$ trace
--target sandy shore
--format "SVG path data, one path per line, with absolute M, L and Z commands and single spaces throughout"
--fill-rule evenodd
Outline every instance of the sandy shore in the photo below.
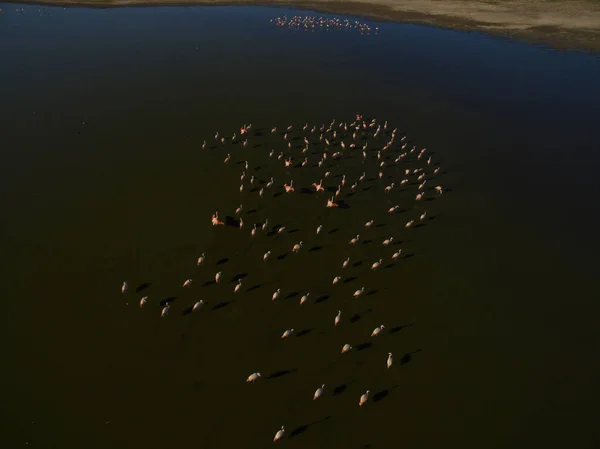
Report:
M 295 7 L 333 13 L 358 15 L 377 19 L 434 25 L 448 28 L 480 31 L 520 38 L 549 45 L 556 48 L 576 48 L 600 53 L 600 1 L 592 0 L 571 0 L 565 1 L 543 0 L 500 0 L 496 1 L 468 0 L 351 0 L 344 1 L 320 0 L 121 0 L 34 0 L 14 3 L 30 3 L 50 5 L 101 7 L 164 5 L 273 5 Z

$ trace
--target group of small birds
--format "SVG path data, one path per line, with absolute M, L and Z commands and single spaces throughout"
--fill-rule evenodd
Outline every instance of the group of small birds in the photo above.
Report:
M 311 186 L 318 199 L 319 193 L 325 191 L 324 180 L 340 179 L 338 186 L 328 186 L 327 190 L 337 189 L 324 205 L 328 208 L 338 208 L 338 197 L 345 191 L 355 192 L 359 184 L 365 182 L 366 170 L 351 185 L 345 173 L 332 174 L 328 169 L 335 170 L 339 165 L 334 162 L 344 154 L 359 153 L 364 163 L 369 153 L 377 160 L 376 169 L 379 180 L 383 179 L 383 172 L 388 169 L 398 172 L 399 165 L 409 159 L 422 162 L 421 167 L 412 169 L 404 168 L 399 172 L 403 174 L 398 186 L 394 181 L 382 188 L 383 194 L 389 195 L 396 189 L 407 189 L 418 184 L 414 201 L 422 201 L 426 194 L 442 195 L 445 190 L 439 185 L 426 190 L 427 182 L 438 175 L 440 167 L 432 165 L 431 157 L 427 157 L 425 147 L 419 150 L 413 145 L 408 145 L 407 136 L 397 137 L 397 128 L 388 132 L 388 122 L 378 123 L 376 119 L 368 120 L 359 114 L 352 123 L 330 123 L 311 127 L 306 123 L 300 126 L 304 135 L 304 143 L 292 148 L 290 135 L 296 130 L 292 124 L 280 133 L 284 137 L 279 143 L 285 148 L 276 155 L 274 150 L 270 151 L 269 158 L 277 158 L 291 176 L 292 170 L 301 169 L 307 165 L 307 153 L 311 145 L 325 145 L 321 158 L 314 167 L 323 172 L 318 181 L 313 182 Z M 274 178 L 260 180 L 251 173 L 249 162 L 241 160 L 244 168 L 240 176 L 241 183 L 239 190 L 243 196 L 252 193 L 244 189 L 244 183 L 263 185 L 257 193 L 262 198 L 268 190 L 277 190 Z M 294 195 L 295 190 L 293 178 L 277 184 L 283 195 Z M 239 131 L 242 148 L 246 148 L 252 126 L 243 124 Z M 259 231 L 266 231 L 268 227 L 268 218 L 262 223 L 254 223 L 248 238 L 254 238 Z M 233 213 L 240 219 L 236 227 L 243 229 L 244 205 L 240 204 Z M 216 143 L 235 142 L 237 135 L 226 138 L 216 133 L 214 137 Z M 219 216 L 219 212 L 215 211 L 211 218 L 211 225 L 217 227 L 225 225 Z M 370 400 L 370 389 L 359 397 L 358 405 L 362 407 Z M 252 372 L 245 381 L 252 384 L 261 378 L 261 372 Z M 292 246 L 291 250 L 294 254 L 302 251 L 304 241 L 300 240 Z M 394 244 L 394 237 L 390 236 L 381 242 L 383 250 Z M 368 148 L 367 137 L 379 139 L 378 148 Z M 325 384 L 314 391 L 313 401 L 324 395 Z M 372 330 L 371 337 L 376 337 L 386 330 L 383 324 Z M 285 426 L 275 433 L 274 442 L 285 437 Z M 197 266 L 205 266 L 207 257 L 203 252 L 196 261 Z M 237 294 L 242 290 L 242 279 L 236 279 L 233 291 Z M 383 258 L 379 258 L 369 267 L 373 271 L 382 266 Z M 161 317 L 168 317 L 170 305 L 166 302 L 161 310 Z M 271 229 L 276 237 L 285 231 L 285 226 L 278 226 Z M 336 327 L 340 325 L 343 311 L 339 310 L 333 320 Z M 201 299 L 192 306 L 193 313 L 200 310 L 205 303 Z M 393 364 L 393 354 L 389 351 L 385 365 L 389 370 Z M 282 332 L 281 339 L 286 339 L 294 334 L 294 328 Z M 278 301 L 282 293 L 281 288 L 277 288 L 270 299 Z M 390 256 L 392 261 L 398 261 L 403 251 L 399 249 Z M 359 298 L 365 291 L 364 285 L 353 293 L 353 298 Z M 190 278 L 182 282 L 182 288 L 190 288 L 194 281 Z M 219 270 L 214 277 L 216 284 L 221 283 L 223 273 Z M 353 350 L 351 345 L 343 344 L 341 355 Z M 300 306 L 308 302 L 310 293 L 305 293 L 300 300 Z M 374 219 L 364 223 L 365 232 L 374 226 Z M 359 233 L 347 243 L 355 246 L 360 240 Z M 269 261 L 271 254 L 270 249 L 262 256 L 264 264 Z M 350 258 L 346 257 L 341 264 L 342 270 L 349 266 Z M 407 222 L 404 227 L 411 228 L 417 222 L 416 218 Z M 138 303 L 143 308 L 149 300 L 145 295 Z M 341 282 L 342 276 L 334 276 L 332 286 Z M 426 220 L 427 212 L 423 210 L 417 221 Z M 124 281 L 121 290 L 124 295 L 130 286 Z M 386 211 L 393 215 L 400 206 L 396 205 Z M 223 162 L 228 165 L 232 157 L 228 153 Z M 383 157 L 386 152 L 396 152 L 397 156 Z M 324 226 L 319 225 L 315 232 L 320 235 Z M 301 163 L 291 164 L 296 158 L 304 159 Z M 277 136 L 277 128 L 271 128 L 271 134 Z M 204 141 L 201 148 L 207 148 L 208 144 Z M 295 154 L 299 149 L 300 155 Z
M 356 31 L 363 35 L 368 35 L 371 31 L 371 27 L 367 24 L 357 20 L 351 21 L 347 19 L 341 20 L 338 18 L 327 18 L 312 16 L 294 16 L 289 19 L 286 15 L 269 20 L 273 23 L 282 28 L 286 27 L 306 31 L 314 31 L 314 29 L 344 31 Z M 374 27 L 375 35 L 379 30 L 378 26 Z

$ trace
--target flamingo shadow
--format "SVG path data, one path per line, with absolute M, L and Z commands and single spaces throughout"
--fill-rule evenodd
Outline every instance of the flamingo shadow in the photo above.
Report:
M 400 365 L 404 365 L 412 361 L 413 359 L 413 355 L 418 354 L 416 353 L 422 352 L 422 349 L 417 349 L 417 350 L 404 354 L 400 360 Z
M 388 331 L 389 334 L 393 334 L 398 332 L 406 328 L 414 325 L 416 323 L 411 323 L 409 324 L 396 326 L 392 328 Z
M 296 334 L 297 337 L 301 337 L 306 335 L 310 333 L 313 329 L 312 328 L 308 328 L 300 331 Z
M 323 295 L 316 299 L 315 303 L 321 303 L 327 301 L 330 297 L 330 295 Z
M 338 396 L 342 394 L 343 392 L 347 390 L 347 386 L 346 384 L 342 384 L 338 386 L 337 386 L 333 389 L 332 394 L 334 396 Z
M 227 263 L 229 260 L 229 258 L 223 258 L 219 260 L 216 263 L 217 266 L 220 265 Z
M 277 371 L 267 377 L 266 379 L 274 379 L 279 378 L 298 371 L 298 370 L 294 368 L 295 369 L 291 369 L 281 370 Z
M 356 346 L 356 350 L 361 351 L 368 349 L 369 349 L 374 345 L 370 342 L 364 342 L 366 343 L 362 343 Z
M 356 276 L 352 276 L 348 278 L 343 281 L 346 284 L 354 281 L 358 279 Z
M 151 284 L 149 283 L 142 283 L 134 290 L 138 293 L 139 293 L 147 289 Z
M 177 297 L 169 297 L 165 299 L 161 301 L 160 301 L 159 305 L 160 307 L 164 307 L 168 304 L 171 304 L 176 301 Z
M 218 310 L 225 307 L 233 302 L 233 300 L 229 300 L 231 301 L 224 301 L 219 303 L 212 307 L 212 310 Z
M 330 416 L 320 420 L 315 421 L 311 423 L 300 426 L 294 429 L 290 434 L 290 438 L 292 438 L 301 434 L 305 432 L 308 428 L 312 426 L 326 421 L 332 417 Z

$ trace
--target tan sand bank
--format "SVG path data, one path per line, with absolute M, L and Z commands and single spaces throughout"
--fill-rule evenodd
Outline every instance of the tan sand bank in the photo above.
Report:
M 535 42 L 544 43 L 556 48 L 576 48 L 600 53 L 600 0 L 499 0 L 495 1 L 471 0 L 348 0 L 344 1 L 326 0 L 128 0 L 27 0 L 16 3 L 28 3 L 56 5 L 109 7 L 145 5 L 272 5 L 296 7 L 331 13 L 350 14 L 386 20 L 426 24 L 456 29 L 474 30 L 527 39 Z

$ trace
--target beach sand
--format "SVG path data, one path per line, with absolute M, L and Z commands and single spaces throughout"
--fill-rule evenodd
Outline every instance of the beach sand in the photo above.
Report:
M 469 0 L 350 0 L 345 2 L 326 0 L 127 0 L 36 0 L 16 2 L 50 5 L 100 7 L 176 5 L 266 5 L 295 7 L 330 13 L 347 14 L 369 17 L 375 19 L 425 24 L 455 29 L 479 31 L 524 39 L 556 48 L 580 49 L 595 52 L 600 51 L 600 2 L 593 0 L 558 1 L 550 0 L 507 0 L 491 1 Z

